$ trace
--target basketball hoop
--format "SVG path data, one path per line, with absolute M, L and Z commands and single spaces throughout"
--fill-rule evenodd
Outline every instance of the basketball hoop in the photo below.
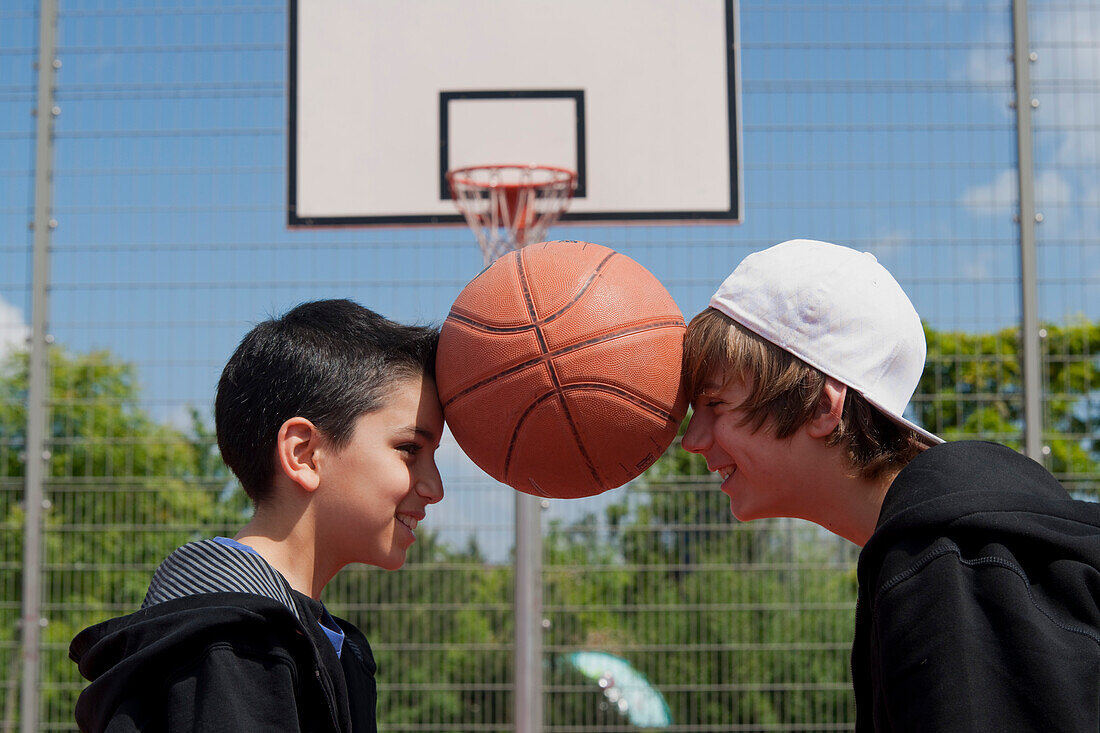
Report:
M 543 240 L 547 230 L 569 206 L 576 186 L 576 174 L 568 169 L 533 165 L 489 165 L 459 168 L 448 172 L 446 178 L 456 205 L 477 237 L 487 265 L 509 251 Z

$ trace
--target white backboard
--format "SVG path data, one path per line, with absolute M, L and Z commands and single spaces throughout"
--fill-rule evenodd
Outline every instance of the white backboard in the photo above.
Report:
M 567 168 L 578 172 L 578 190 L 564 221 L 671 220 L 738 220 L 741 210 L 737 3 L 730 0 L 290 0 L 288 221 L 291 226 L 463 223 L 448 195 L 446 170 L 471 165 L 532 163 Z

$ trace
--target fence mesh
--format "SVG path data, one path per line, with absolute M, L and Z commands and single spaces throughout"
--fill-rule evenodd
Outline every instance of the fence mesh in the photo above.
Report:
M 40 716 L 43 730 L 75 730 L 72 710 L 83 681 L 66 655 L 71 636 L 90 623 L 137 609 L 159 560 L 188 539 L 233 534 L 248 506 L 218 456 L 212 432 L 211 395 L 223 362 L 251 325 L 307 299 L 347 296 L 398 321 L 439 323 L 482 259 L 472 235 L 464 229 L 285 230 L 287 8 L 285 2 L 66 0 L 60 3 L 50 300 L 50 391 Z M 551 233 L 606 244 L 641 262 L 666 284 L 688 317 L 701 309 L 720 280 L 747 253 L 796 236 L 823 239 L 870 250 L 897 275 L 927 324 L 930 363 L 913 404 L 914 417 L 948 439 L 983 437 L 1020 447 L 1023 426 L 1019 328 L 1021 280 L 1011 2 L 787 2 L 740 0 L 745 219 L 740 225 L 573 227 Z M 676 448 L 634 484 L 591 499 L 549 502 L 543 511 L 544 689 L 546 731 L 637 730 L 637 710 L 583 672 L 580 653 L 607 653 L 625 660 L 661 694 L 674 731 L 825 731 L 850 729 L 854 718 L 848 663 L 853 621 L 856 547 L 794 519 L 738 524 L 706 468 Z M 511 729 L 513 496 L 472 467 L 449 439 L 439 452 L 448 498 L 432 510 L 406 567 L 395 574 L 360 566 L 346 570 L 326 589 L 325 603 L 366 631 L 380 662 L 379 720 L 386 731 L 506 731 Z M 1030 4 L 1034 144 L 1046 465 L 1079 496 L 1097 498 L 1100 328 L 1100 6 L 1090 0 Z M 0 730 L 15 729 L 18 713 L 23 478 L 31 276 L 38 3 L 10 0 L 0 7 L 0 606 Z

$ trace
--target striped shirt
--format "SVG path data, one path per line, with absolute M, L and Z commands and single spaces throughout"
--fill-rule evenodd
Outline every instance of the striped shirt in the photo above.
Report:
M 142 605 L 142 609 L 173 599 L 205 593 L 232 592 L 259 595 L 276 601 L 289 608 L 299 621 L 303 621 L 298 606 L 294 601 L 292 588 L 282 575 L 256 553 L 223 544 L 212 539 L 185 544 L 167 557 L 154 574 Z
M 253 594 L 274 600 L 289 608 L 299 622 L 304 622 L 299 605 L 293 601 L 294 592 L 284 577 L 251 548 L 229 538 L 219 537 L 186 544 L 171 554 L 155 572 L 142 605 L 142 609 L 173 599 L 205 593 L 228 592 Z M 316 621 L 335 649 L 337 656 L 341 656 L 345 638 L 344 632 L 321 602 L 312 602 L 320 608 Z

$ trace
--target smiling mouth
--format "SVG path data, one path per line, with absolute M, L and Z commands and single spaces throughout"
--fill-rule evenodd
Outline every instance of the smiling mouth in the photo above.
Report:
M 418 524 L 418 520 L 417 519 L 407 515 L 397 515 L 396 519 L 405 526 L 411 531 L 415 531 Z

